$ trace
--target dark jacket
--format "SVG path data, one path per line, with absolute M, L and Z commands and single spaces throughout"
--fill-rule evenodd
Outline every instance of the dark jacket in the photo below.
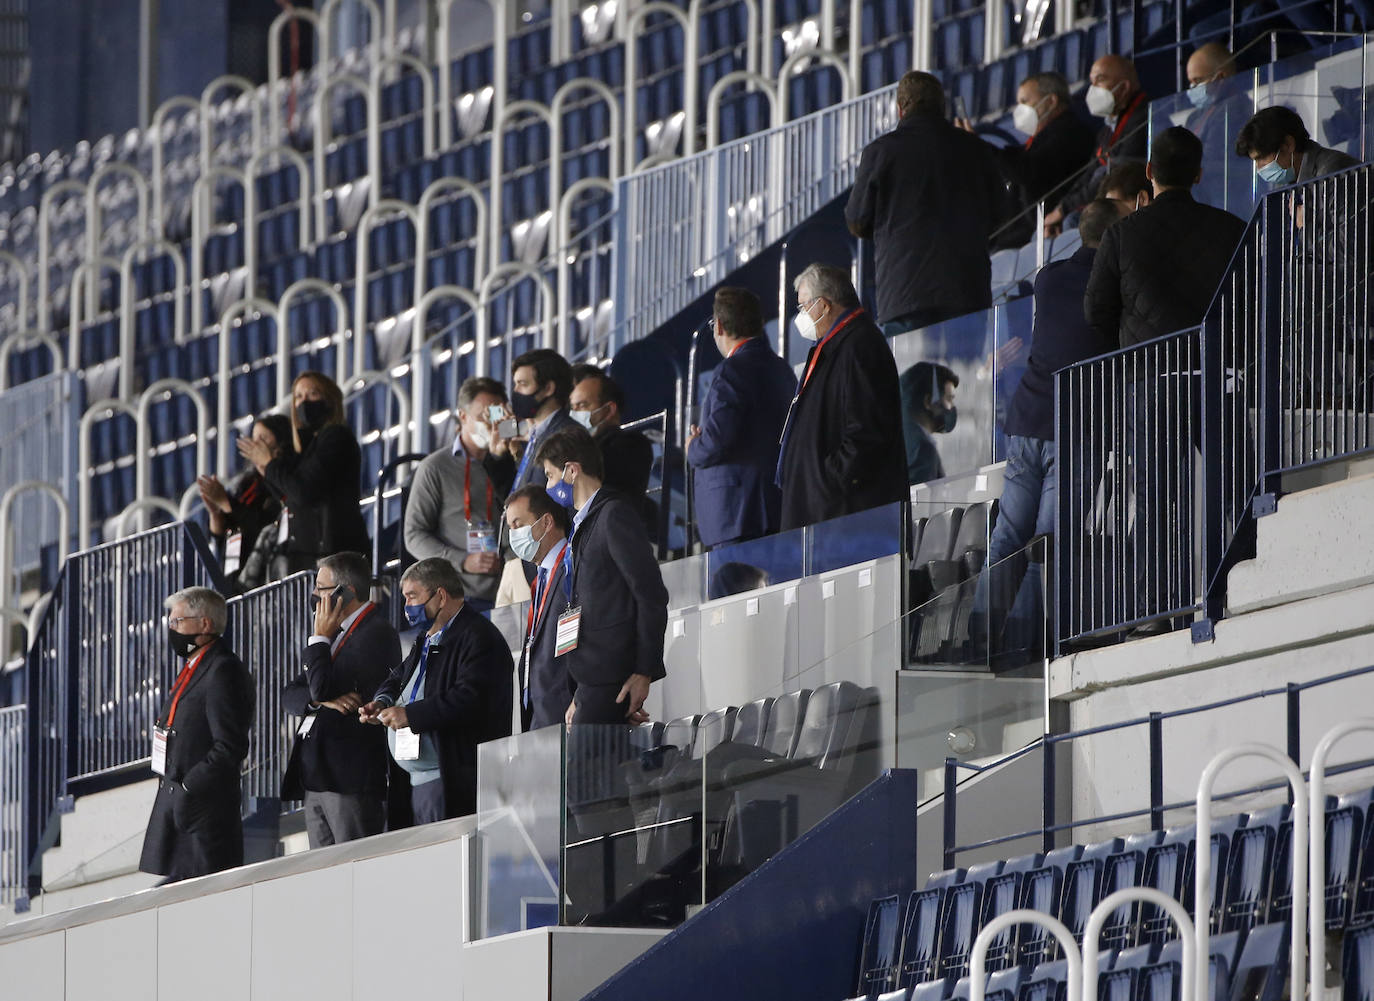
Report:
M 468 816 L 476 811 L 477 771 L 477 745 L 511 735 L 513 661 L 503 636 L 496 626 L 464 603 L 438 645 L 432 649 L 426 667 L 425 696 L 405 707 L 410 728 L 418 734 L 430 734 L 435 738 L 445 796 L 446 817 Z M 426 638 L 421 632 L 404 661 L 390 675 L 374 695 L 398 701 L 403 686 L 417 666 Z
M 148 821 L 139 867 L 144 872 L 187 878 L 243 864 L 240 771 L 248 752 L 255 702 L 255 689 L 251 674 L 221 638 L 208 648 L 178 702 L 167 754 L 166 768 Z M 157 718 L 158 726 L 170 716 L 170 693 Z
M 902 425 L 906 454 L 907 481 L 911 484 L 918 484 L 942 478 L 946 475 L 933 434 L 920 425 L 917 417 L 930 393 L 929 381 L 922 388 L 915 385 L 913 367 L 904 371 L 899 381 L 902 398 Z
M 1059 207 L 1066 214 L 1077 211 L 1095 198 L 1098 187 L 1107 169 L 1119 162 L 1139 161 L 1143 163 L 1148 159 L 1149 124 L 1149 98 L 1142 90 L 1131 103 L 1122 118 L 1115 123 L 1104 123 L 1097 135 L 1096 149 L 1090 153 L 1088 163 L 1096 163 L 1098 168 L 1085 171 L 1060 199 Z
M 231 567 L 226 563 L 226 573 L 232 574 L 242 567 L 263 528 L 276 522 L 281 510 L 281 502 L 254 468 L 250 468 L 239 476 L 227 492 L 231 510 L 223 516 L 226 531 L 215 537 L 226 545 L 228 537 L 239 533 L 239 549 L 237 565 Z M 227 556 L 227 550 L 223 548 L 219 551 Z
M 548 481 L 543 468 L 535 460 L 542 443 L 552 434 L 567 427 L 581 427 L 571 417 L 565 406 L 556 411 L 546 419 L 546 424 L 533 434 L 526 447 L 516 468 L 514 479 L 509 492 L 513 493 L 517 490 L 532 483 L 543 485 Z
M 360 510 L 361 452 L 354 433 L 345 425 L 329 425 L 312 435 L 301 453 L 289 452 L 271 462 L 263 473 L 268 485 L 285 500 L 289 513 L 289 533 L 285 549 L 289 562 L 288 572 L 314 568 L 317 558 L 343 551 L 370 553 L 369 537 Z
M 526 730 L 563 723 L 573 692 L 568 673 L 569 655 L 554 657 L 557 619 L 567 606 L 563 565 L 561 559 L 552 570 L 547 586 L 550 592 L 544 615 L 536 625 L 532 641 L 522 650 L 519 667 L 520 691 L 529 686 L 531 705 L 527 711 L 522 704 L 522 722 Z M 532 582 L 531 591 L 533 597 L 535 586 Z
M 388 753 L 384 727 L 360 723 L 356 715 L 346 716 L 326 706 L 312 711 L 308 705 L 334 699 L 352 691 L 367 699 L 383 684 L 401 659 L 400 640 L 383 609 L 373 605 L 332 656 L 329 643 L 307 643 L 302 654 L 304 671 L 282 690 L 282 710 L 293 717 L 315 716 L 307 735 L 295 738 L 282 783 L 281 799 L 300 800 L 305 790 L 345 793 L 367 793 L 380 795 L 385 791 Z
M 1195 201 L 1188 191 L 1174 189 L 1161 193 L 1151 204 L 1109 227 L 1094 261 L 1084 301 L 1085 318 L 1102 338 L 1125 347 L 1200 324 L 1245 230 L 1245 223 L 1230 213 Z
M 790 402 L 796 391 L 796 379 L 789 365 L 773 351 L 765 337 L 749 338 L 718 365 L 700 409 L 700 435 L 690 444 L 687 457 L 694 471 L 693 483 L 695 511 L 701 542 L 708 547 L 739 539 L 756 538 L 778 530 L 782 495 L 775 482 L 780 438 Z
M 1010 188 L 1013 212 L 1024 213 L 994 241 L 997 247 L 1021 247 L 1033 236 L 1035 213 L 1027 210 L 1045 200 L 1053 207 L 1076 177 L 1077 172 L 1084 169 L 1092 159 L 1096 143 L 1093 132 L 1073 111 L 1066 111 L 1053 119 L 1025 145 L 1015 145 L 993 150 L 1000 169 Z
M 653 447 L 647 437 L 635 430 L 627 431 L 617 427 L 598 428 L 594 436 L 602 454 L 604 470 L 602 479 L 605 486 L 636 500 L 644 497 L 647 491 L 653 462 Z
M 991 272 L 988 244 L 1004 200 L 1004 185 L 987 144 L 933 114 L 913 113 L 900 120 L 895 129 L 870 143 L 863 151 L 844 216 L 853 234 L 874 241 L 878 317 L 885 322 L 920 310 L 934 317 L 930 322 L 987 308 L 991 303 Z
M 780 527 L 784 531 L 904 499 L 909 496 L 898 377 L 893 355 L 880 330 L 862 311 L 820 350 L 811 380 L 799 391 L 785 432 L 779 467 L 782 496 Z M 820 348 L 819 342 L 808 354 L 806 368 Z
M 1009 406 L 1005 427 L 1006 434 L 1054 441 L 1054 374 L 1057 370 L 1103 353 L 1114 351 L 1119 345 L 1093 329 L 1084 318 L 1083 302 L 1096 252 L 1095 248 L 1081 247 L 1068 259 L 1047 264 L 1037 274 L 1034 285 L 1034 317 L 1029 358 L 1025 372 Z
M 663 658 L 668 596 L 638 508 L 628 500 L 603 487 L 590 501 L 590 509 L 572 537 L 573 563 L 573 605 L 582 609 L 577 648 L 566 654 L 567 670 L 575 691 L 578 685 L 620 685 L 632 674 L 643 674 L 656 681 L 666 674 Z M 553 597 L 549 615 L 560 614 L 567 605 L 560 589 Z

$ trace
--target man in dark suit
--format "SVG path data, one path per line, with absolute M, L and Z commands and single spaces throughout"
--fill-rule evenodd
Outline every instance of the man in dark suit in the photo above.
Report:
M 668 596 L 639 511 L 630 501 L 603 487 L 601 455 L 593 439 L 581 428 L 565 430 L 547 439 L 537 457 L 548 479 L 548 490 L 556 501 L 569 496 L 575 513 L 571 541 L 571 586 L 553 596 L 549 615 L 556 613 L 555 657 L 565 657 L 574 695 L 564 719 L 581 724 L 640 722 L 648 718 L 642 709 L 652 681 L 665 677 L 663 656 Z
M 303 800 L 307 834 L 312 849 L 381 833 L 385 826 L 387 750 L 383 731 L 363 725 L 356 716 L 364 696 L 376 692 L 401 660 L 400 640 L 386 616 L 370 600 L 370 564 L 362 554 L 345 552 L 321 559 L 312 600 L 315 604 L 314 628 L 303 652 L 304 671 L 284 688 L 281 704 L 286 713 L 301 720 L 283 780 L 282 799 Z
M 516 357 L 512 364 L 512 382 L 509 410 L 518 422 L 516 435 L 503 438 L 498 424 L 492 437 L 490 451 L 498 459 L 508 455 L 514 456 L 517 462 L 512 491 L 533 483 L 543 483 L 543 477 L 535 458 L 543 440 L 563 428 L 576 425 L 568 410 L 572 382 L 571 367 L 563 357 L 551 349 L 535 349 Z
M 616 382 L 600 368 L 586 364 L 572 366 L 573 387 L 570 396 L 570 416 L 592 434 L 602 453 L 605 486 L 636 500 L 644 497 L 647 491 L 653 460 L 653 448 L 648 439 L 637 430 L 626 431 L 621 428 L 625 401 L 623 392 Z
M 1225 211 L 1195 201 L 1190 190 L 1201 177 L 1202 143 L 1186 128 L 1174 126 L 1154 137 L 1147 169 L 1155 193 L 1152 203 L 1108 229 L 1094 260 L 1084 302 L 1085 319 L 1106 342 L 1128 347 L 1201 324 L 1247 226 Z M 1176 599 L 1170 588 L 1187 588 L 1178 582 L 1191 581 L 1191 518 L 1177 518 L 1174 532 L 1165 530 L 1173 506 L 1168 487 L 1191 473 L 1191 455 L 1187 468 L 1169 469 L 1162 456 L 1179 456 L 1188 450 L 1178 437 L 1200 427 L 1195 418 L 1197 386 L 1182 377 L 1196 365 L 1195 339 L 1182 346 L 1175 362 L 1141 366 L 1127 390 L 1127 448 L 1135 505 L 1133 548 L 1135 565 L 1134 618 L 1143 618 Z M 1147 633 L 1167 630 L 1168 622 L 1160 619 L 1141 628 Z M 1159 401 L 1172 401 L 1173 412 L 1166 411 Z
M 169 642 L 176 657 L 184 661 L 156 722 L 151 761 L 160 783 L 148 823 L 139 865 L 141 871 L 167 876 L 168 882 L 214 873 L 243 863 L 240 771 L 247 752 L 256 696 L 250 674 L 221 638 L 228 620 L 224 598 L 208 588 L 190 587 L 167 597 Z
M 696 522 L 702 543 L 709 548 L 760 537 L 777 531 L 782 497 L 775 482 L 779 440 L 797 381 L 789 365 L 773 351 L 763 334 L 762 312 L 758 297 L 744 288 L 722 287 L 715 293 L 712 318 L 714 343 L 722 358 L 701 406 L 700 424 L 692 426 L 686 452 L 692 469 Z
M 526 731 L 562 723 L 573 695 L 567 669 L 568 657 L 555 657 L 556 620 L 567 605 L 567 591 L 572 581 L 565 573 L 568 564 L 567 537 L 571 519 L 567 509 L 553 500 L 543 486 L 533 485 L 520 489 L 508 499 L 505 512 L 511 548 L 534 574 L 524 642 L 519 663 L 522 729 Z
M 808 353 L 799 388 L 783 432 L 776 479 L 782 490 L 781 527 L 784 531 L 901 500 L 909 496 L 898 376 L 893 355 L 881 332 L 861 308 L 858 297 L 845 271 L 818 263 L 805 268 L 794 284 L 798 298 L 797 328 L 804 338 L 818 342 Z
M 362 722 L 386 725 L 392 757 L 410 776 L 409 799 L 416 825 L 472 814 L 476 810 L 478 744 L 511 735 L 513 661 L 501 632 L 487 619 L 466 606 L 458 570 L 440 557 L 415 562 L 402 576 L 401 587 L 408 622 L 422 630 L 406 659 L 392 673 L 370 701 L 358 711 Z

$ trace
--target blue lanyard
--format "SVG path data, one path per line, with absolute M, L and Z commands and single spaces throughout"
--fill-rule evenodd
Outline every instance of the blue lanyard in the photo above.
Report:
M 572 550 L 571 539 L 564 550 L 561 561 L 563 566 L 563 585 L 568 607 L 572 606 L 573 590 L 573 581 L 572 577 L 573 571 Z
M 417 694 L 423 682 L 427 666 L 427 660 L 431 647 L 438 644 L 442 639 L 452 621 L 452 617 L 436 637 L 426 637 L 426 641 L 421 653 L 418 669 L 411 690 L 410 697 L 406 700 L 406 704 L 414 702 Z
M 530 437 L 517 469 L 516 477 L 514 481 L 517 487 L 521 484 L 524 474 L 535 451 L 536 435 L 535 429 L 531 429 Z

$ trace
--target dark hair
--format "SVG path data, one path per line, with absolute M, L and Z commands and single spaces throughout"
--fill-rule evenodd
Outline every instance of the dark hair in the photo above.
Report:
M 372 579 L 371 564 L 368 558 L 357 552 L 345 551 L 320 558 L 317 562 L 317 569 L 330 569 L 337 586 L 348 586 L 353 590 L 356 598 L 361 601 L 368 601 Z
M 284 450 L 291 450 L 293 440 L 291 420 L 283 414 L 267 413 L 255 419 L 254 423 L 263 425 L 276 439 L 278 446 Z
M 1030 75 L 1022 83 L 1032 83 L 1037 87 L 1042 99 L 1049 96 L 1056 97 L 1059 108 L 1067 108 L 1070 101 L 1070 86 L 1063 74 L 1051 70 Z
M 731 338 L 750 338 L 760 336 L 763 332 L 763 320 L 760 300 L 754 293 L 745 288 L 724 286 L 716 290 L 713 301 L 713 314 L 721 330 Z
M 769 575 L 766 570 L 743 562 L 733 561 L 722 565 L 715 570 L 708 583 L 708 601 L 742 593 L 769 586 Z
M 918 71 L 909 71 L 902 76 L 897 85 L 896 100 L 900 114 L 904 117 L 913 113 L 921 112 L 943 117 L 945 113 L 945 93 L 942 85 L 938 78 L 929 73 Z
M 923 361 L 915 364 L 902 373 L 899 381 L 910 397 L 916 400 L 934 400 L 942 397 L 944 387 L 948 382 L 957 387 L 959 383 L 959 377 L 947 366 L 937 363 Z
M 534 370 L 536 382 L 541 389 L 550 382 L 554 384 L 554 397 L 561 406 L 566 406 L 573 383 L 570 364 L 554 350 L 541 348 L 529 351 L 515 358 L 510 369 L 512 373 L 522 367 L 530 367 Z
M 1202 163 L 1203 151 L 1202 143 L 1194 133 L 1182 126 L 1173 126 L 1156 135 L 1151 145 L 1149 161 L 1154 181 L 1163 187 L 1190 187 L 1197 182 Z
M 1307 148 L 1311 141 L 1309 133 L 1301 117 L 1292 109 L 1282 106 L 1274 106 L 1259 111 L 1248 120 L 1237 135 L 1235 149 L 1238 156 L 1249 159 L 1252 155 L 1269 156 L 1277 153 L 1287 137 L 1293 137 L 1299 150 Z
M 572 383 L 574 387 L 588 380 L 594 380 L 597 384 L 597 396 L 600 405 L 615 403 L 619 412 L 623 414 L 625 403 L 624 393 L 614 379 L 601 368 L 585 363 L 572 366 Z
M 1099 198 L 1091 202 L 1080 211 L 1079 230 L 1083 246 L 1094 248 L 1099 246 L 1107 229 L 1119 220 L 1120 213 L 1115 202 L 1109 199 Z
M 1141 191 L 1150 192 L 1152 188 L 1143 163 L 1137 160 L 1129 160 L 1115 163 L 1109 168 L 1099 185 L 1096 194 L 1096 198 L 1106 198 L 1111 191 L 1121 192 L 1127 199 L 1134 199 Z
M 554 523 L 565 536 L 571 530 L 571 513 L 551 498 L 544 486 L 529 484 L 513 492 L 506 500 L 506 509 L 517 499 L 524 499 L 532 514 L 536 520 L 546 515 L 552 516 Z
M 463 598 L 465 593 L 462 580 L 458 572 L 451 562 L 441 557 L 434 557 L 421 560 L 411 565 L 401 576 L 402 585 L 408 580 L 414 580 L 431 591 L 443 588 L 452 597 Z
M 534 459 L 541 466 L 547 462 L 561 468 L 571 462 L 577 462 L 586 473 L 598 480 L 604 476 L 603 460 L 600 449 L 589 432 L 577 425 L 564 428 L 547 437 Z
M 495 396 L 504 402 L 508 400 L 506 388 L 497 380 L 483 376 L 473 376 L 466 379 L 459 387 L 457 399 L 459 409 L 466 413 L 474 400 L 480 393 Z

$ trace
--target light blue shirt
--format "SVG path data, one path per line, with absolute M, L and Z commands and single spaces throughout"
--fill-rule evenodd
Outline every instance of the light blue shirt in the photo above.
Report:
M 599 487 L 587 500 L 587 502 L 575 513 L 572 524 L 572 531 L 574 535 L 585 519 L 592 506 L 594 500 L 599 492 Z
M 434 739 L 430 734 L 422 733 L 419 737 L 419 757 L 412 760 L 397 760 L 398 764 L 409 773 L 412 787 L 440 778 L 439 760 Z M 426 689 L 425 679 L 417 679 L 422 667 L 426 664 L 430 651 L 439 644 L 453 620 L 452 617 L 439 632 L 426 638 L 425 647 L 415 669 L 402 687 L 398 704 L 408 705 L 424 698 Z M 394 760 L 396 749 L 396 731 L 387 728 L 389 748 Z

